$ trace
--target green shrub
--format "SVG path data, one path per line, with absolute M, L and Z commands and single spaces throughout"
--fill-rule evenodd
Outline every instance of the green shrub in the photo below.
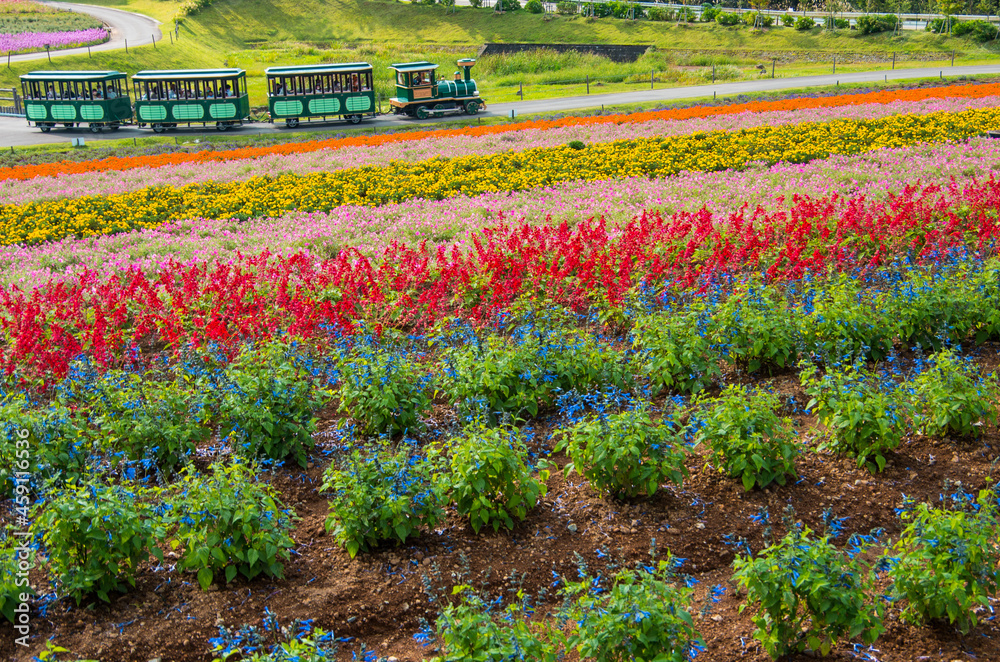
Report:
M 338 543 L 345 546 L 352 558 L 360 551 L 369 551 L 385 540 L 403 543 L 423 526 L 432 527 L 444 519 L 443 499 L 439 489 L 433 482 L 433 474 L 440 467 L 436 454 L 421 455 L 405 440 L 394 450 L 388 443 L 382 442 L 363 449 L 356 448 L 338 464 L 332 464 L 325 473 L 321 490 L 332 492 L 329 515 L 326 521 L 326 529 L 332 532 Z
M 996 595 L 1000 578 L 1000 555 L 996 543 L 998 532 L 996 493 L 984 489 L 972 503 L 971 497 L 953 502 L 951 507 L 934 508 L 924 502 L 913 508 L 904 507 L 901 517 L 906 526 L 891 552 L 893 559 L 889 572 L 892 582 L 891 593 L 898 599 L 905 599 L 906 605 L 899 616 L 905 622 L 919 624 L 929 620 L 947 619 L 965 634 L 978 623 L 977 611 L 989 607 L 991 596 Z
M 882 622 L 883 609 L 879 602 L 867 603 L 865 589 L 874 579 L 870 570 L 866 571 L 861 555 L 850 557 L 830 543 L 828 537 L 814 538 L 810 529 L 793 527 L 781 541 L 765 549 L 755 558 L 737 556 L 733 578 L 746 593 L 746 601 L 740 607 L 740 612 L 751 607 L 754 611 L 753 621 L 756 627 L 753 635 L 773 659 L 809 648 L 826 656 L 839 639 L 860 637 L 869 644 L 875 641 L 884 629 Z
M 43 409 L 35 408 L 22 393 L 6 396 L 0 405 L 0 495 L 9 495 L 12 488 L 14 470 L 24 458 L 18 455 L 24 449 L 24 439 L 30 444 L 29 469 L 38 484 L 53 478 L 59 482 L 86 476 L 89 458 L 96 453 L 94 437 L 88 426 L 87 418 L 83 411 L 73 411 L 61 404 L 54 403 Z
M 701 13 L 701 18 L 700 16 L 702 22 L 714 22 L 719 15 L 723 12 L 723 8 L 714 6 L 704 9 Z
M 497 1 L 494 7 L 494 11 L 516 11 L 521 9 L 522 7 L 519 0 L 497 0 Z
M 794 364 L 797 358 L 797 345 L 799 338 L 796 318 L 778 288 L 749 284 L 733 292 L 716 310 L 712 318 L 712 335 L 714 344 L 728 348 L 728 358 L 749 373 L 761 371 L 771 372 Z
M 787 476 L 795 476 L 795 459 L 801 451 L 789 418 L 780 418 L 777 413 L 781 406 L 779 397 L 775 394 L 738 385 L 728 385 L 716 399 L 699 395 L 694 404 L 702 409 L 692 417 L 696 443 L 704 443 L 711 449 L 714 462 L 732 477 L 740 479 L 745 489 L 749 490 L 756 486 L 763 488 L 774 482 L 784 486 Z
M 660 7 L 649 7 L 646 12 L 647 16 L 650 21 L 662 22 L 674 20 L 674 13 L 670 10 Z
M 931 366 L 918 375 L 913 381 L 921 428 L 924 434 L 936 436 L 950 433 L 965 437 L 982 435 L 984 423 L 996 423 L 998 418 L 996 402 L 1000 394 L 1000 387 L 994 377 L 984 378 L 973 365 L 959 356 L 952 350 L 943 350 L 930 358 Z
M 905 343 L 936 351 L 946 344 L 955 344 L 963 342 L 971 335 L 981 318 L 981 295 L 971 285 L 973 281 L 965 271 L 950 273 L 934 273 L 914 268 L 892 291 L 884 294 L 881 299 L 879 308 L 896 323 L 898 337 Z
M 469 0 L 470 4 L 473 8 L 478 8 L 482 7 L 483 3 L 483 0 Z
M 384 433 L 396 434 L 419 431 L 422 427 L 418 418 L 430 406 L 430 398 L 427 392 L 430 376 L 420 365 L 403 354 L 384 348 L 364 345 L 354 349 L 339 367 L 340 377 L 340 411 L 347 413 L 357 424 L 359 432 L 363 434 Z
M 572 617 L 578 625 L 568 638 L 569 645 L 576 648 L 581 658 L 605 662 L 623 662 L 635 660 L 661 660 L 665 662 L 682 662 L 704 647 L 703 640 L 695 628 L 690 610 L 692 590 L 681 583 L 675 575 L 676 560 L 669 556 L 657 562 L 655 568 L 624 569 L 618 572 L 610 591 L 594 591 L 597 579 L 584 575 L 579 582 L 569 582 L 563 591 L 573 600 Z
M 578 5 L 576 2 L 562 1 L 556 3 L 556 10 L 559 15 L 575 15 L 578 10 Z
M 572 461 L 565 468 L 566 474 L 574 470 L 587 478 L 594 488 L 620 498 L 637 496 L 642 491 L 651 497 L 662 483 L 669 480 L 679 486 L 686 475 L 684 432 L 671 422 L 654 421 L 648 409 L 644 408 L 597 418 L 587 419 L 555 433 L 561 437 L 554 450 L 565 450 Z
M 519 416 L 526 414 L 537 416 L 541 407 L 551 404 L 556 393 L 574 389 L 583 390 L 592 385 L 609 384 L 624 387 L 630 378 L 620 354 L 591 335 L 579 330 L 549 329 L 538 326 L 521 326 L 509 336 L 488 336 L 483 340 L 476 339 L 447 348 L 444 353 L 445 371 L 442 390 L 466 413 L 486 413 L 494 420 L 497 413 L 504 412 Z
M 879 361 L 890 353 L 895 332 L 893 322 L 877 308 L 870 294 L 859 286 L 857 279 L 842 274 L 832 278 L 821 291 L 808 291 L 803 313 L 799 318 L 801 335 L 805 350 L 824 363 L 837 363 L 864 358 Z
M 211 410 L 204 394 L 177 381 L 159 381 L 153 378 L 122 372 L 113 372 L 106 375 L 97 385 L 100 397 L 93 407 L 97 415 L 95 420 L 101 431 L 101 443 L 121 452 L 130 460 L 151 459 L 169 475 L 178 464 L 186 462 L 199 443 L 208 439 L 211 433 Z
M 312 435 L 316 426 L 314 412 L 320 408 L 327 394 L 313 383 L 308 371 L 295 360 L 290 347 L 278 341 L 264 345 L 247 347 L 225 371 L 225 383 L 220 404 L 220 435 L 230 440 L 234 447 L 250 457 L 262 456 L 277 460 L 294 457 L 301 466 L 305 467 L 307 450 L 314 446 Z
M 803 31 L 807 31 L 813 29 L 816 25 L 815 21 L 811 17 L 801 16 L 795 20 L 794 26 L 796 30 Z
M 925 31 L 941 34 L 947 33 L 952 30 L 954 30 L 957 25 L 960 25 L 960 21 L 953 17 L 948 17 L 946 18 L 936 18 L 929 20 L 925 26 Z
M 860 16 L 856 21 L 858 31 L 860 35 L 874 34 L 894 30 L 898 19 L 896 16 L 869 15 Z
M 543 468 L 536 479 L 526 462 L 528 455 L 523 433 L 513 426 L 489 427 L 477 420 L 459 436 L 452 439 L 448 445 L 451 457 L 449 470 L 439 476 L 440 484 L 455 504 L 460 515 L 469 517 L 472 528 L 477 533 L 483 526 L 492 526 L 495 532 L 503 525 L 510 530 L 514 527 L 514 519 L 523 520 L 547 490 L 545 482 L 550 474 Z
M 464 662 L 468 660 L 483 662 L 505 662 L 511 660 L 529 660 L 543 662 L 555 662 L 563 658 L 560 633 L 553 628 L 542 626 L 532 628 L 527 619 L 529 615 L 522 591 L 518 593 L 519 600 L 502 609 L 503 617 L 498 619 L 492 601 L 487 601 L 466 585 L 459 585 L 452 588 L 452 594 L 459 596 L 458 602 L 446 604 L 435 622 L 436 637 L 441 646 L 443 656 L 432 658 L 432 662 Z
M 740 24 L 740 14 L 721 11 L 717 14 L 715 21 L 720 25 L 725 26 L 734 26 Z
M 741 22 L 748 26 L 760 28 L 771 27 L 774 22 L 773 16 L 762 14 L 758 12 L 748 12 L 741 15 Z
M 733 65 L 725 64 L 712 68 L 707 68 L 702 72 L 702 76 L 707 80 L 713 80 L 713 76 L 716 81 L 733 80 L 740 78 L 742 75 L 741 69 Z
M 906 423 L 909 412 L 909 397 L 898 386 L 875 371 L 852 365 L 829 368 L 821 378 L 814 366 L 806 368 L 801 375 L 801 382 L 810 398 L 807 409 L 816 413 L 821 423 L 826 426 L 828 436 L 819 446 L 819 450 L 828 450 L 855 458 L 858 466 L 866 466 L 871 471 L 883 471 L 886 461 L 883 452 L 897 447 L 906 431 Z
M 974 309 L 974 341 L 980 344 L 988 340 L 995 340 L 1000 339 L 1000 262 L 994 259 L 985 263 L 982 268 L 968 273 L 964 276 L 968 287 L 976 293 L 979 303 Z
M 212 475 L 206 476 L 189 469 L 183 479 L 167 494 L 170 506 L 163 522 L 174 527 L 170 548 L 183 547 L 177 565 L 178 570 L 194 571 L 202 589 L 208 589 L 217 573 L 222 573 L 228 584 L 240 573 L 250 580 L 260 574 L 283 578 L 283 562 L 289 558 L 294 542 L 289 535 L 295 515 L 293 510 L 284 508 L 271 485 L 259 481 L 254 467 L 241 462 L 225 466 L 218 462 L 211 467 Z
M 784 27 L 793 27 L 795 23 L 796 17 L 791 14 L 786 13 L 781 16 L 781 22 Z
M 34 566 L 34 552 L 32 551 L 28 559 L 19 559 L 19 548 L 22 542 L 13 537 L 8 537 L 4 531 L 0 531 L 0 616 L 15 624 L 17 617 L 16 609 L 25 601 L 21 598 L 31 598 L 35 596 L 35 592 L 27 582 L 26 577 L 21 577 L 19 563 L 28 563 L 30 568 Z M 23 544 L 27 545 L 27 540 L 23 538 Z
M 152 554 L 162 561 L 162 553 L 155 543 L 161 535 L 149 507 L 140 500 L 141 495 L 128 486 L 107 486 L 93 481 L 81 484 L 72 479 L 46 502 L 41 504 L 32 526 L 34 532 L 41 535 L 49 558 L 49 567 L 63 591 L 80 603 L 85 596 L 93 594 L 108 603 L 110 592 L 127 590 L 126 585 L 134 586 L 139 564 L 147 561 Z
M 953 34 L 960 36 L 971 35 L 977 42 L 984 43 L 994 41 L 1000 36 L 1000 25 L 995 24 L 979 19 L 974 20 L 961 23 L 953 30 Z M 971 26 L 967 28 L 963 27 L 960 32 L 958 28 L 963 26 Z
M 529 13 L 534 14 L 540 14 L 544 13 L 545 9 L 540 0 L 528 0 L 528 2 L 524 5 L 524 9 Z
M 635 372 L 647 378 L 655 393 L 664 390 L 674 390 L 681 393 L 696 393 L 712 385 L 721 373 L 719 352 L 713 345 L 711 336 L 711 319 L 703 305 L 694 303 L 689 306 L 637 318 L 633 332 L 633 348 L 637 350 L 632 360 Z

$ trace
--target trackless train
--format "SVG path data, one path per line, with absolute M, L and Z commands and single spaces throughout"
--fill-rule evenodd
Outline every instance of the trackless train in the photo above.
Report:
M 132 77 L 130 91 L 126 73 L 115 71 L 37 71 L 20 76 L 27 120 L 45 133 L 60 124 L 66 127 L 87 126 L 94 133 L 132 123 L 159 133 L 182 124 L 207 126 L 213 123 L 220 132 L 251 121 L 246 75 L 243 69 L 140 71 Z M 342 119 L 356 124 L 377 114 L 371 63 L 352 63 L 275 67 L 265 70 L 270 121 L 293 128 L 303 123 L 326 122 Z M 388 100 L 393 113 L 424 119 L 458 113 L 476 114 L 486 106 L 470 73 L 474 59 L 461 59 L 452 80 L 436 78 L 437 64 L 425 61 L 393 64 L 389 67 L 395 74 L 396 95 Z

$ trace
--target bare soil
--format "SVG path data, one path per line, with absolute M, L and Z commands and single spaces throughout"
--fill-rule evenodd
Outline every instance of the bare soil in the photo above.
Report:
M 547 497 L 512 531 L 476 533 L 453 513 L 445 525 L 400 547 L 390 547 L 352 559 L 324 531 L 328 503 L 318 490 L 328 458 L 301 470 L 298 466 L 278 470 L 271 479 L 301 518 L 293 534 L 297 545 L 283 580 L 242 578 L 203 593 L 192 576 L 148 569 L 141 572 L 135 589 L 106 603 L 78 606 L 66 599 L 50 606 L 45 617 L 34 614 L 32 646 L 27 650 L 13 646 L 13 630 L 5 620 L 0 626 L 0 658 L 28 662 L 50 637 L 82 658 L 114 662 L 160 660 L 191 662 L 212 661 L 207 639 L 218 634 L 218 625 L 258 624 L 266 606 L 284 623 L 312 618 L 317 626 L 366 643 L 380 655 L 413 662 L 435 654 L 412 639 L 422 617 L 433 623 L 437 610 L 424 591 L 424 581 L 448 590 L 467 563 L 471 576 L 461 581 L 478 586 L 487 580 L 494 595 L 514 590 L 519 583 L 530 593 L 551 584 L 554 572 L 576 577 L 575 553 L 585 558 L 591 572 L 648 558 L 651 542 L 687 560 L 681 570 L 696 578 L 696 624 L 707 645 L 698 662 L 769 659 L 752 637 L 751 613 L 738 611 L 743 600 L 730 580 L 734 549 L 723 542 L 723 535 L 746 538 L 755 552 L 765 547 L 765 527 L 749 519 L 765 508 L 769 511 L 773 540 L 784 534 L 781 514 L 790 503 L 800 521 L 821 532 L 823 511 L 848 519 L 838 542 L 844 543 L 850 534 L 882 527 L 891 537 L 900 531 L 894 509 L 905 495 L 936 502 L 948 481 L 974 493 L 996 477 L 1000 432 L 992 427 L 978 440 L 933 439 L 913 434 L 890 457 L 885 471 L 874 476 L 848 459 L 806 451 L 798 462 L 798 478 L 785 486 L 745 492 L 738 481 L 721 474 L 698 452 L 689 457 L 690 476 L 681 489 L 664 489 L 653 497 L 621 502 L 597 494 L 579 475 L 552 471 Z M 914 628 L 900 623 L 890 609 L 886 631 L 871 651 L 842 644 L 828 658 L 909 662 L 929 660 L 1000 660 L 1000 624 L 988 619 L 964 637 L 946 623 Z M 778 392 L 802 405 L 807 401 L 793 372 L 768 380 Z M 793 414 L 804 442 L 814 447 L 821 432 L 809 416 Z M 979 349 L 979 363 L 988 371 L 996 369 L 999 345 L 989 344 Z M 327 442 L 334 417 L 328 413 L 316 438 L 321 447 Z M 718 604 L 707 601 L 706 594 L 716 584 L 728 589 Z M 542 441 L 555 420 L 543 418 L 533 424 Z M 33 580 L 44 591 L 44 577 L 40 572 Z M 343 646 L 341 659 L 350 659 L 350 645 Z M 558 454 L 551 459 L 562 467 L 567 459 Z

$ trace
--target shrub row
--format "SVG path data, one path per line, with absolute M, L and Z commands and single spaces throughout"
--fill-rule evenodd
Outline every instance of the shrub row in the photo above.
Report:
M 289 535 L 295 512 L 284 508 L 270 485 L 259 481 L 255 468 L 242 462 L 226 466 L 215 464 L 209 476 L 188 471 L 182 480 L 167 488 L 151 489 L 125 483 L 107 486 L 93 478 L 84 482 L 72 481 L 48 495 L 47 502 L 39 505 L 31 531 L 42 540 L 52 572 L 62 593 L 73 596 L 78 603 L 92 594 L 108 602 L 112 593 L 135 585 L 136 572 L 151 556 L 164 563 L 164 551 L 178 551 L 176 570 L 193 572 L 204 590 L 219 576 L 230 582 L 239 574 L 249 578 L 262 574 L 281 577 L 293 543 Z

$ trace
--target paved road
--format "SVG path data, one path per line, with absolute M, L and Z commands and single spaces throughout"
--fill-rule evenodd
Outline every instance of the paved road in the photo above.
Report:
M 709 96 L 734 96 L 756 92 L 834 85 L 838 83 L 854 83 L 937 77 L 942 75 L 946 78 L 976 74 L 1000 74 L 1000 65 L 935 67 L 889 70 L 787 78 L 763 78 L 756 80 L 612 94 L 578 96 L 490 105 L 483 116 L 509 116 L 512 109 L 517 117 L 547 111 L 568 111 L 607 106 L 647 102 L 670 101 Z M 47 134 L 29 127 L 23 118 L 0 117 L 0 148 L 52 143 L 68 143 L 72 137 L 84 137 L 88 142 L 105 139 L 150 136 L 153 132 L 126 126 L 119 131 L 94 134 L 84 128 L 67 129 L 58 128 Z M 292 130 L 266 123 L 260 123 L 233 130 L 228 134 L 281 133 L 335 129 L 339 126 L 352 126 L 344 123 L 314 127 L 302 127 Z M 423 121 L 396 117 L 390 115 L 367 121 L 363 126 L 410 126 L 436 123 L 433 119 Z M 182 128 L 162 135 L 188 138 L 199 135 L 218 133 L 212 128 L 207 130 L 200 128 Z
M 129 47 L 150 44 L 154 40 L 159 41 L 162 37 L 159 21 L 143 15 L 111 8 L 63 2 L 43 2 L 43 4 L 59 9 L 89 14 L 102 21 L 111 28 L 111 37 L 108 42 L 90 47 L 92 51 L 124 49 L 126 40 Z M 43 60 L 48 57 L 45 52 L 14 55 L 10 57 L 12 62 Z M 88 49 L 85 47 L 51 52 L 53 56 L 88 53 Z
M 947 78 L 976 74 L 1000 74 L 1000 64 L 979 66 L 929 67 L 782 78 L 761 78 L 756 80 L 611 94 L 541 100 L 526 100 L 522 102 L 492 105 L 489 110 L 495 114 L 509 115 L 511 108 L 519 115 L 530 114 L 545 111 L 567 111 L 603 105 L 628 104 L 662 101 L 668 101 L 711 96 L 735 96 L 748 93 L 820 86 L 831 86 L 840 83 L 858 83 L 936 77 L 943 76 Z

